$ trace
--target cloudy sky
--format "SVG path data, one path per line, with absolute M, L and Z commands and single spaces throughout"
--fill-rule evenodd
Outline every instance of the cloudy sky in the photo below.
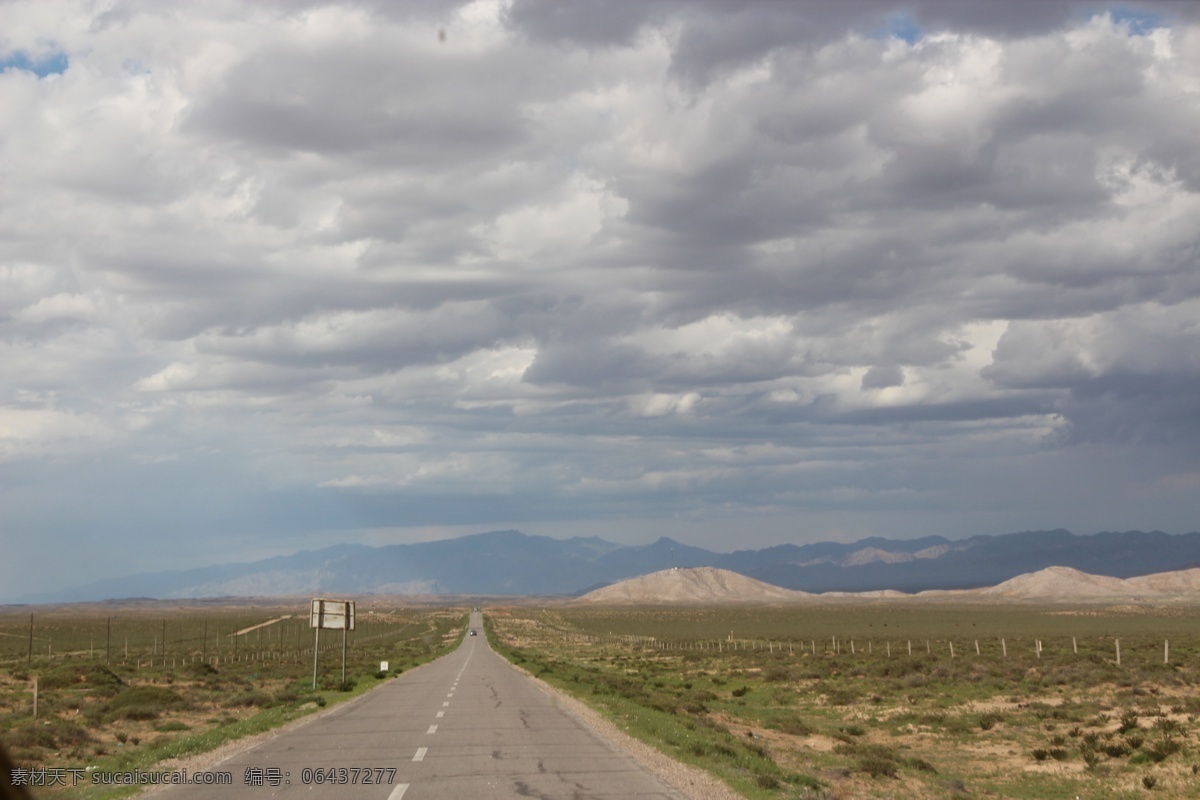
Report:
M 1200 3 L 932 0 L 780 3 L 484 1 L 470 3 L 0 2 L 0 599 L 106 576 L 254 558 L 339 542 L 402 543 L 507 527 L 553 536 L 594 535 L 637 544 L 665 535 L 718 550 L 869 536 L 968 535 L 1043 528 L 1196 530 L 1200 518 Z

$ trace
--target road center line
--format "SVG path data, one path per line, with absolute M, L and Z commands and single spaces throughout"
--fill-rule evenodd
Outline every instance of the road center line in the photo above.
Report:
M 417 750 L 412 760 L 414 762 L 422 762 L 429 748 L 423 747 L 417 748 Z
M 442 705 L 444 706 L 442 707 L 447 707 L 450 705 L 449 701 L 444 701 Z
M 436 715 L 438 719 L 439 718 L 443 718 L 445 713 L 444 711 L 438 711 Z
M 401 800 L 409 787 L 409 784 L 397 784 L 388 797 L 388 800 Z
M 427 734 L 433 734 L 437 731 L 438 725 L 435 724 L 431 725 L 430 724 Z

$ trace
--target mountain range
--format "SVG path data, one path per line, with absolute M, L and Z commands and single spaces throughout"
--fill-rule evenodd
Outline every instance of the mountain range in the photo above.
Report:
M 596 537 L 559 539 L 506 530 L 429 542 L 373 547 L 349 543 L 246 563 L 235 563 L 103 580 L 51 595 L 21 598 L 27 602 L 66 602 L 138 597 L 173 599 L 230 596 L 267 596 L 354 594 L 577 595 L 625 579 L 673 567 L 720 567 L 775 586 L 811 592 L 896 590 L 908 593 L 937 589 L 967 589 L 994 586 L 1015 577 L 1054 566 L 1072 568 L 1094 575 L 1123 578 L 1200 567 L 1200 531 L 1180 535 L 1135 531 L 1075 535 L 1066 530 L 1034 531 L 952 540 L 937 536 L 908 540 L 869 538 L 850 543 L 827 542 L 720 553 L 662 538 L 649 545 L 625 546 Z

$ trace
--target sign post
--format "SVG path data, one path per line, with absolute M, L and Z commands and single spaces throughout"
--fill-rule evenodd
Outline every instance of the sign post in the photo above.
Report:
M 355 603 L 351 600 L 339 600 L 315 598 L 311 600 L 310 617 L 310 625 L 314 630 L 314 650 L 313 689 L 317 688 L 319 637 L 321 628 L 343 630 L 342 671 L 342 682 L 345 683 L 346 647 L 346 631 L 355 629 Z

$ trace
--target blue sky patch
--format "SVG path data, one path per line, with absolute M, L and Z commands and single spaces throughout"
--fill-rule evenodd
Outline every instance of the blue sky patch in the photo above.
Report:
M 1153 30 L 1167 25 L 1164 15 L 1142 9 L 1137 9 L 1126 6 L 1114 6 L 1110 12 L 1115 24 L 1127 24 L 1132 35 L 1144 35 Z
M 881 26 L 875 33 L 873 38 L 884 38 L 893 37 L 898 38 L 911 45 L 920 40 L 924 35 L 925 31 L 909 13 L 901 11 L 888 15 L 884 20 Z
M 13 69 L 32 72 L 41 78 L 65 72 L 69 63 L 68 57 L 63 53 L 53 53 L 37 60 L 31 59 L 28 54 L 22 51 L 18 51 L 7 57 L 0 59 L 0 73 Z

